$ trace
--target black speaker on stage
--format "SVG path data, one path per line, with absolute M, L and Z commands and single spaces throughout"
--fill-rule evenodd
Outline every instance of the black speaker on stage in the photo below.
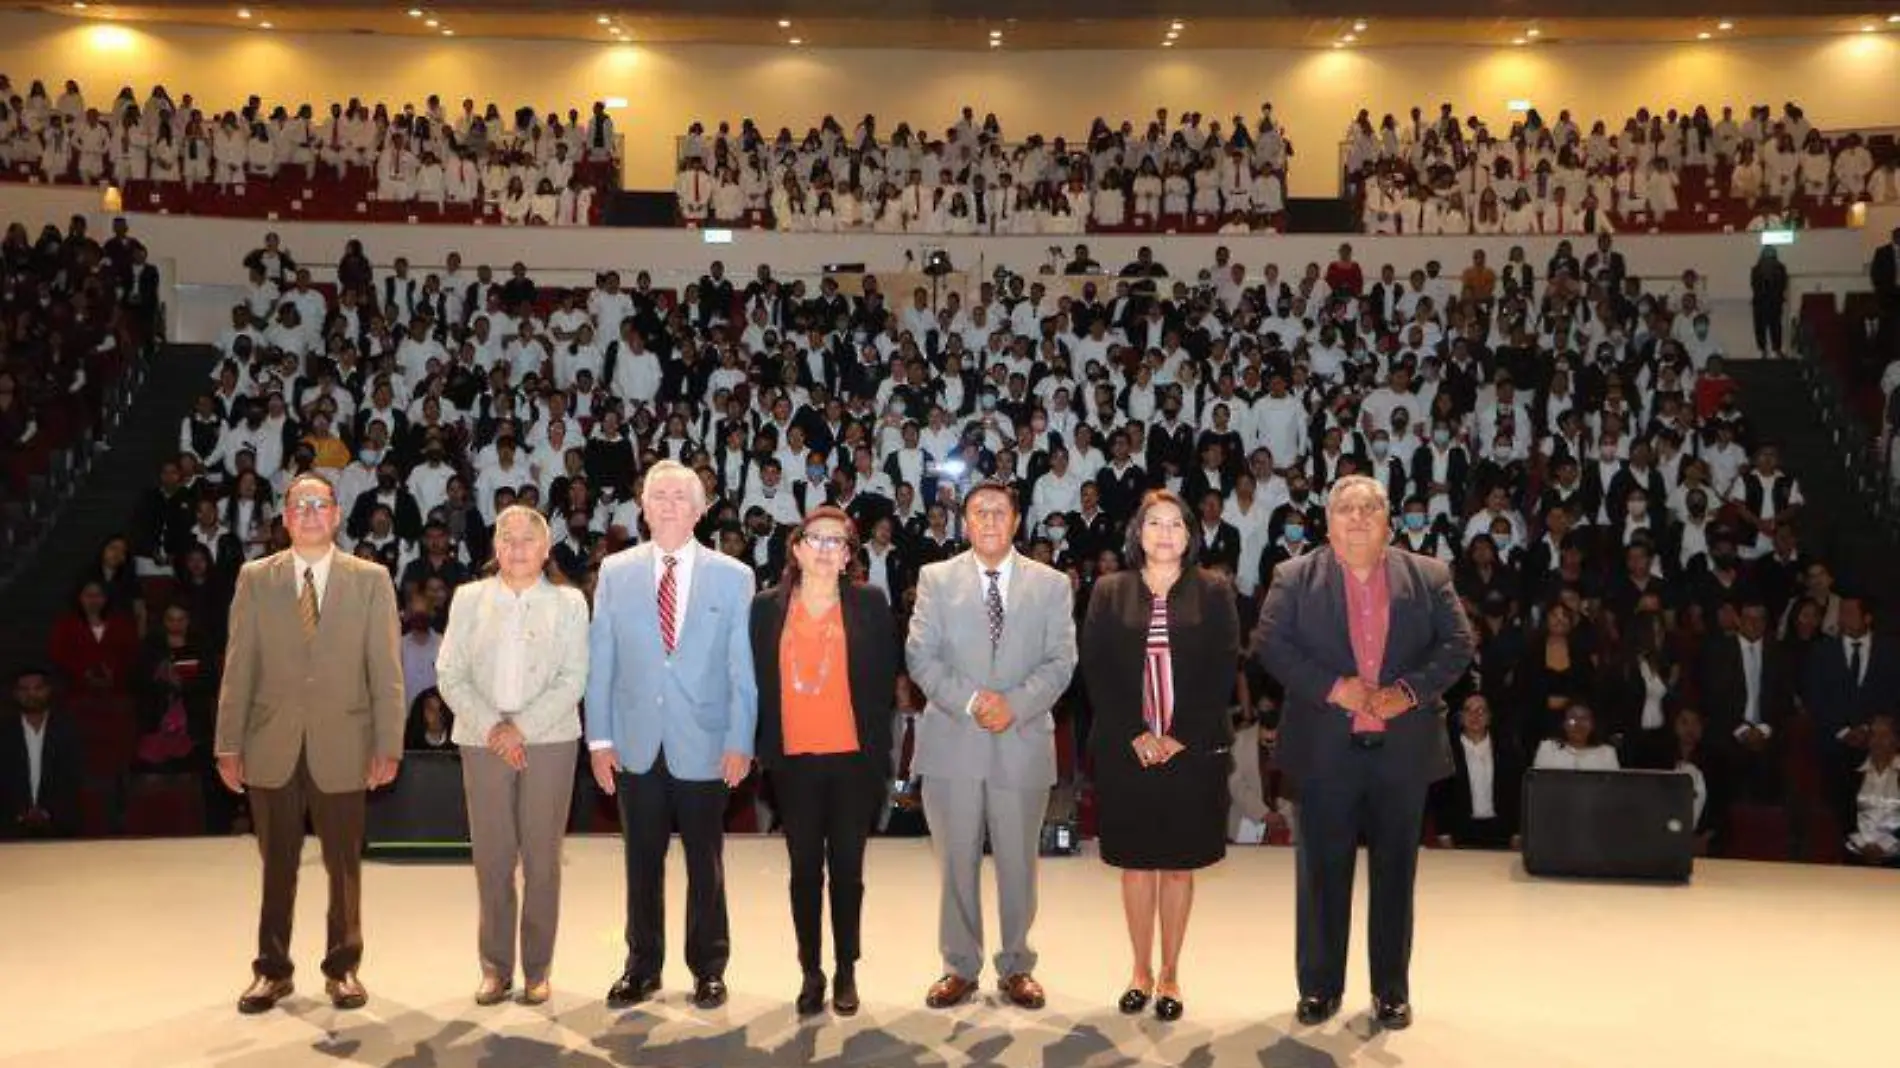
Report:
M 406 753 L 394 783 L 369 795 L 366 817 L 366 855 L 375 858 L 466 858 L 471 850 L 459 751 L 414 750 Z
M 1526 871 L 1533 875 L 1685 882 L 1691 877 L 1694 850 L 1693 785 L 1689 776 L 1669 771 L 1578 771 L 1532 769 L 1523 782 L 1522 857 Z

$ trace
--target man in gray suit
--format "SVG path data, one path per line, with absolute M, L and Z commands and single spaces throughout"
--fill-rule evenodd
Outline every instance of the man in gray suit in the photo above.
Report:
M 982 968 L 983 932 L 979 879 L 986 832 L 996 867 L 1003 944 L 995 959 L 1001 993 L 1019 1008 L 1040 1009 L 1046 998 L 1032 974 L 1036 958 L 1027 938 L 1036 910 L 1036 863 L 1050 788 L 1057 781 L 1052 706 L 1070 682 L 1077 656 L 1070 584 L 1062 574 L 1015 552 L 1011 541 L 1020 516 L 1010 489 L 1000 482 L 974 486 L 963 504 L 971 550 L 922 569 L 907 644 L 909 672 L 928 700 L 919 722 L 913 768 L 922 781 L 923 805 L 941 867 L 940 946 L 946 972 L 929 990 L 925 1004 L 938 1010 L 959 1004 L 974 992 Z

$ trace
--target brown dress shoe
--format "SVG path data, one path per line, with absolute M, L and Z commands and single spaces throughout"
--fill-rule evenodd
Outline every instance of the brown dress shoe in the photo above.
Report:
M 520 1003 L 529 1006 L 537 1006 L 547 1003 L 551 997 L 551 982 L 546 979 L 538 981 L 527 982 L 520 999 Z
M 512 989 L 512 980 L 503 978 L 497 975 L 484 975 L 474 996 L 475 1003 L 479 1006 L 487 1007 L 499 1004 L 507 999 Z
M 952 973 L 943 975 L 929 990 L 926 997 L 926 1007 L 933 1009 L 946 1009 L 962 1003 L 977 989 L 977 983 L 973 980 Z
M 999 989 L 1008 1001 L 1019 1008 L 1036 1010 L 1045 1006 L 1045 993 L 1039 983 L 1029 973 L 1018 973 L 1006 977 L 999 982 Z
M 254 1015 L 270 1011 L 280 1001 L 293 993 L 295 987 L 289 978 L 275 980 L 259 975 L 241 996 L 238 1002 L 238 1010 L 241 1014 Z
M 335 1008 L 342 1010 L 353 1010 L 363 1008 L 367 1002 L 367 992 L 354 973 L 348 973 L 341 978 L 326 980 L 326 992 Z

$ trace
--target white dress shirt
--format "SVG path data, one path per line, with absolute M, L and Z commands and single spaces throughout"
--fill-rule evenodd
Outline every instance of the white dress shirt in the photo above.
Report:
M 1772 727 L 1764 722 L 1761 713 L 1761 701 L 1762 642 L 1739 639 L 1739 647 L 1745 682 L 1745 702 L 1743 712 L 1743 724 L 1736 728 L 1735 734 L 1739 739 L 1751 725 L 1765 736 L 1772 736 Z
M 1620 765 L 1614 748 L 1606 745 L 1597 745 L 1577 749 L 1555 739 L 1547 739 L 1539 745 L 1532 766 L 1541 769 L 1566 770 L 1620 770 Z
M 1475 741 L 1462 733 L 1460 739 L 1466 756 L 1471 802 L 1471 815 L 1473 819 L 1496 819 L 1495 798 L 1495 764 L 1492 737 L 1488 735 Z
M 696 563 L 701 547 L 697 541 L 689 537 L 682 547 L 670 554 L 666 553 L 658 544 L 654 543 L 654 605 L 657 619 L 659 585 L 665 574 L 665 560 L 668 555 L 673 556 L 678 562 L 675 568 L 676 593 L 675 598 L 675 641 L 683 640 L 684 631 Z
M 497 583 L 490 593 L 491 610 L 499 621 L 499 642 L 493 659 L 491 685 L 497 709 L 504 719 L 512 719 L 525 705 L 528 696 L 525 689 L 525 675 L 528 657 L 528 642 L 532 636 L 527 629 L 527 619 L 534 595 L 539 593 L 545 580 L 521 592 L 512 591 L 505 584 Z
M 1000 600 L 1005 607 L 1004 640 L 1007 640 L 1007 607 L 1009 589 L 1012 578 L 1016 554 L 1012 550 L 995 569 L 998 573 L 996 581 Z M 988 572 L 990 568 L 972 551 L 971 558 L 977 570 L 979 585 L 979 599 L 985 607 L 984 620 L 987 628 L 987 610 L 990 579 Z M 965 708 L 966 715 L 972 714 L 977 695 L 973 694 Z
M 1900 761 L 1891 761 L 1884 771 L 1876 769 L 1870 756 L 1857 770 L 1862 775 L 1861 784 L 1856 796 L 1856 830 L 1848 836 L 1849 843 L 1857 847 L 1873 843 L 1890 852 L 1900 847 L 1900 838 L 1895 837 L 1900 830 Z
M 1660 729 L 1666 724 L 1662 703 L 1667 693 L 1667 682 L 1651 666 L 1647 660 L 1641 660 L 1639 664 L 1645 690 L 1644 704 L 1641 715 L 1640 726 L 1642 730 L 1655 730 Z
M 314 561 L 307 560 L 301 553 L 292 552 L 296 571 L 295 580 L 299 598 L 301 596 L 302 586 L 306 571 L 311 572 L 319 607 L 323 604 L 335 551 L 333 546 L 326 549 L 323 555 Z
M 45 742 L 47 720 L 43 720 L 39 728 L 34 728 L 24 715 L 20 719 L 25 742 L 29 773 L 29 797 L 31 806 L 37 807 L 43 776 L 43 754 Z

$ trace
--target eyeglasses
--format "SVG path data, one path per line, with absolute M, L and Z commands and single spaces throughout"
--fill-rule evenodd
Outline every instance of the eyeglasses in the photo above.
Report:
M 839 551 L 848 547 L 849 543 L 848 537 L 841 535 L 820 534 L 822 535 L 807 535 L 802 538 L 802 542 L 821 552 Z
M 1344 516 L 1370 518 L 1384 513 L 1384 507 L 1377 501 L 1364 501 L 1362 502 L 1351 502 L 1335 503 L 1332 510 L 1337 514 Z
M 336 508 L 336 504 L 331 501 L 319 498 L 302 498 L 287 503 L 286 512 L 304 516 L 316 516 L 326 514 Z

